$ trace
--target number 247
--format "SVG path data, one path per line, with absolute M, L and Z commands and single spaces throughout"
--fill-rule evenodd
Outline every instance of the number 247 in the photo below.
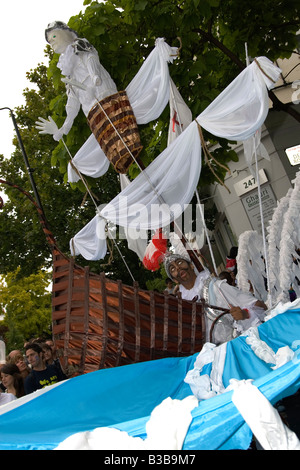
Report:
M 252 178 L 247 181 L 243 182 L 245 189 L 247 189 L 251 186 L 252 186 L 256 184 L 256 181 L 254 177 Z

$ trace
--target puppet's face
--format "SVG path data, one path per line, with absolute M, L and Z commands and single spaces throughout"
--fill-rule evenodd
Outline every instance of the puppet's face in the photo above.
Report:
M 68 30 L 60 29 L 55 29 L 57 30 L 53 30 L 48 33 L 48 41 L 54 51 L 54 52 L 59 54 L 64 53 L 68 45 L 72 44 L 74 40 L 74 36 L 72 32 Z

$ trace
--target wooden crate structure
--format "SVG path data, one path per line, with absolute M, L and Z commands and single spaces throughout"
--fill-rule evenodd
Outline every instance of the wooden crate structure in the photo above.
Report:
M 85 373 L 104 368 L 174 356 L 188 356 L 200 351 L 205 340 L 205 326 L 202 303 L 190 302 L 166 293 L 162 294 L 157 292 L 141 290 L 136 281 L 133 286 L 124 285 L 121 281 L 108 280 L 104 274 L 98 275 L 90 272 L 88 267 L 84 268 L 75 264 L 73 260 L 66 257 L 59 250 L 53 249 L 54 263 L 52 304 L 53 336 L 63 367 L 71 366 L 79 374 Z

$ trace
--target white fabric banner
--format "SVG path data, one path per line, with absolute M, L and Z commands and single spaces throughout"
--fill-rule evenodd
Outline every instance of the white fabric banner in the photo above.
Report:
M 271 88 L 274 84 L 261 70 L 254 61 L 249 66 L 242 71 L 226 88 L 196 119 L 202 127 L 214 135 L 220 137 L 230 140 L 244 141 L 253 136 L 263 123 L 268 113 L 269 103 L 267 88 Z M 274 82 L 278 79 L 280 69 L 272 64 L 266 57 L 260 57 L 256 59 L 267 75 L 271 77 Z

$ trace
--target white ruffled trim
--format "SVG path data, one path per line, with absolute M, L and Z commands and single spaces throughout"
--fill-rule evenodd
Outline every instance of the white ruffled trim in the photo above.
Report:
M 246 231 L 239 236 L 237 263 L 238 270 L 237 277 L 238 288 L 245 292 L 249 292 L 250 285 L 249 280 L 253 288 L 255 298 L 264 301 L 267 299 L 267 292 L 265 288 L 265 282 L 264 278 L 266 278 L 265 264 L 262 258 L 264 253 L 262 236 L 255 231 Z
M 291 194 L 287 212 L 285 213 L 282 230 L 282 234 L 280 242 L 279 264 L 280 270 L 280 295 L 278 296 L 278 300 L 283 301 L 289 300 L 288 293 L 291 283 L 298 297 L 300 294 L 300 290 L 297 282 L 295 282 L 295 268 L 292 256 L 299 259 L 299 256 L 294 249 L 300 248 L 300 226 L 299 222 L 300 206 L 300 172 L 298 172 L 294 181 L 294 188 Z

